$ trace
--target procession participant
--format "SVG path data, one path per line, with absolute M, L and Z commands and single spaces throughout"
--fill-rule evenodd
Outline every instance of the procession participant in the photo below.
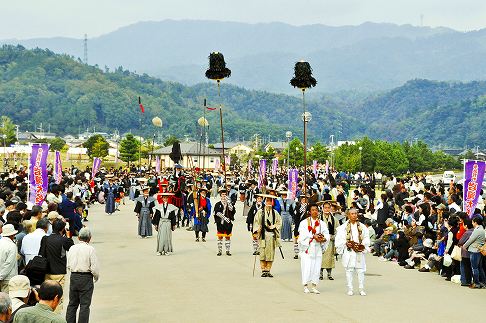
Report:
M 174 193 L 169 200 L 171 204 L 178 208 L 178 211 L 176 215 L 177 221 L 177 227 L 180 228 L 181 215 L 181 211 L 183 204 L 183 192 L 185 189 L 185 183 L 186 179 L 184 174 L 182 170 L 183 167 L 179 164 L 174 164 L 174 172 L 169 178 L 169 187 L 168 191 Z
M 222 252 L 223 238 L 225 238 L 225 244 L 226 254 L 231 257 L 230 248 L 232 232 L 234 217 L 236 210 L 232 203 L 228 200 L 227 193 L 227 189 L 220 189 L 221 200 L 215 204 L 214 211 L 214 217 L 217 228 L 218 247 L 218 251 L 217 256 L 221 256 Z
M 293 214 L 292 214 L 294 226 L 293 234 L 294 236 L 294 259 L 298 259 L 299 250 L 298 243 L 298 237 L 299 235 L 298 228 L 301 221 L 308 217 L 307 210 L 308 200 L 307 202 L 308 197 L 302 194 L 299 197 L 300 201 L 295 204 L 295 208 L 293 208 Z
M 145 238 L 148 236 L 152 236 L 152 229 L 151 220 L 153 213 L 153 208 L 155 205 L 155 199 L 149 195 L 149 187 L 145 187 L 141 189 L 142 195 L 136 198 L 136 205 L 134 211 L 138 218 L 138 234 L 141 238 Z
M 131 173 L 129 177 L 129 183 L 130 187 L 129 188 L 129 199 L 133 201 L 135 200 L 135 197 L 136 187 L 138 184 L 137 180 L 134 175 L 136 174 L 132 173 Z
M 370 245 L 369 232 L 365 225 L 358 221 L 358 213 L 356 209 L 352 208 L 347 211 L 348 220 L 343 225 L 339 226 L 336 233 L 335 244 L 338 253 L 342 255 L 342 263 L 345 270 L 348 290 L 347 295 L 351 296 L 354 294 L 353 287 L 353 277 L 355 272 L 357 273 L 360 293 L 361 296 L 366 296 L 366 293 L 364 289 L 364 282 L 366 269 L 365 254 L 370 251 Z
M 258 253 L 258 249 L 259 243 L 257 239 L 253 234 L 253 225 L 255 217 L 258 211 L 262 209 L 263 208 L 263 204 L 262 203 L 263 199 L 261 195 L 256 195 L 256 200 L 249 210 L 246 221 L 247 225 L 247 228 L 250 233 L 252 233 L 252 237 L 253 255 L 257 255 Z
M 321 203 L 322 207 L 322 219 L 323 225 L 325 225 L 329 233 L 330 237 L 329 241 L 328 246 L 325 252 L 322 256 L 322 263 L 320 273 L 320 280 L 323 280 L 323 270 L 326 269 L 327 273 L 327 278 L 330 280 L 335 280 L 332 276 L 332 269 L 335 268 L 335 248 L 334 243 L 336 230 L 339 225 L 339 223 L 331 212 L 331 206 L 332 201 L 325 201 Z
M 261 277 L 272 277 L 274 276 L 270 273 L 274 259 L 275 253 L 275 248 L 280 247 L 280 234 L 281 222 L 282 222 L 280 214 L 273 208 L 273 202 L 276 197 L 268 194 L 260 194 L 265 200 L 265 207 L 259 210 L 255 216 L 253 227 L 253 232 L 259 242 L 259 254 L 262 273 Z
M 341 206 L 341 204 L 337 202 L 332 201 L 331 204 L 331 212 L 336 220 L 338 221 L 338 225 L 341 225 L 346 219 L 345 213 L 341 211 L 346 209 L 346 208 Z
M 267 186 L 266 189 L 266 194 L 269 194 L 275 197 L 276 198 L 272 200 L 274 210 L 275 209 L 280 215 L 281 213 L 281 206 L 278 200 L 277 199 L 277 191 L 273 188 L 269 186 Z
M 108 175 L 105 177 L 109 178 L 109 182 L 104 185 L 103 189 L 104 193 L 105 205 L 105 212 L 109 215 L 113 214 L 115 211 L 115 197 L 117 194 L 117 187 L 113 182 L 112 176 Z
M 293 200 L 287 198 L 288 192 L 286 191 L 280 191 L 277 193 L 281 196 L 277 200 L 281 208 L 281 212 L 280 212 L 282 219 L 281 237 L 282 241 L 291 241 L 292 237 L 292 222 L 293 204 Z
M 179 209 L 177 207 L 169 203 L 169 197 L 173 196 L 173 193 L 158 193 L 162 195 L 162 203 L 155 205 L 154 210 L 154 215 L 151 223 L 155 226 L 157 233 L 157 256 L 164 255 L 169 255 L 169 252 L 173 252 L 172 239 L 172 233 L 175 229 L 176 223 L 176 213 Z
M 194 230 L 196 238 L 196 242 L 199 242 L 199 233 L 202 233 L 202 242 L 206 242 L 205 238 L 208 231 L 208 227 L 209 219 L 211 212 L 211 204 L 210 200 L 207 196 L 208 191 L 206 187 L 200 187 L 197 199 L 198 212 L 196 215 L 195 207 L 195 203 L 192 203 L 191 211 L 191 215 L 194 219 Z M 190 198 L 193 198 L 191 193 Z
M 310 293 L 321 294 L 316 288 L 319 280 L 319 270 L 321 266 L 323 255 L 329 246 L 328 243 L 330 239 L 330 236 L 326 226 L 319 218 L 319 207 L 315 204 L 310 204 L 309 209 L 310 217 L 301 221 L 299 225 L 299 236 L 298 240 L 299 244 L 301 263 L 302 283 L 304 286 L 304 293 Z M 313 285 L 309 291 L 309 284 Z
M 246 190 L 244 207 L 243 210 L 243 215 L 245 216 L 248 214 L 249 210 L 253 205 L 255 202 L 256 194 L 260 193 L 259 192 L 259 188 L 258 190 L 257 183 L 253 180 L 249 180 L 248 183 Z

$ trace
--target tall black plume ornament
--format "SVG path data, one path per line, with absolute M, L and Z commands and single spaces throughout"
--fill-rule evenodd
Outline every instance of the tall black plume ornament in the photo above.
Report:
M 305 61 L 300 61 L 295 64 L 294 71 L 294 77 L 290 80 L 290 84 L 295 88 L 299 88 L 302 92 L 303 111 L 302 118 L 304 126 L 304 149 L 303 153 L 304 171 L 304 177 L 303 194 L 306 195 L 307 183 L 307 124 L 311 119 L 311 114 L 308 112 L 306 112 L 305 97 L 305 92 L 307 88 L 315 87 L 317 83 L 316 79 L 312 75 L 312 69 L 309 63 Z
M 176 141 L 177 142 L 174 142 L 172 147 L 172 151 L 169 155 L 170 159 L 175 163 L 173 164 L 178 164 L 181 159 L 182 159 L 182 155 L 180 145 L 180 143 Z
M 295 64 L 294 70 L 295 76 L 290 80 L 290 84 L 294 87 L 301 89 L 303 91 L 308 88 L 315 87 L 317 83 L 316 79 L 312 75 L 312 69 L 309 63 L 305 61 L 300 61 Z
M 205 76 L 209 79 L 217 81 L 218 91 L 218 97 L 221 102 L 220 87 L 220 83 L 223 79 L 231 76 L 231 70 L 226 67 L 226 63 L 223 54 L 219 52 L 212 52 L 209 56 L 209 67 L 206 71 Z M 223 121 L 222 110 L 222 104 L 220 103 L 219 107 L 220 117 L 221 136 L 222 150 L 222 167 L 224 182 L 226 185 L 226 171 L 225 158 L 224 135 Z
M 226 63 L 224 59 L 224 55 L 219 52 L 212 52 L 209 56 L 209 67 L 205 74 L 208 79 L 219 81 L 223 79 L 231 76 L 231 70 L 226 67 Z

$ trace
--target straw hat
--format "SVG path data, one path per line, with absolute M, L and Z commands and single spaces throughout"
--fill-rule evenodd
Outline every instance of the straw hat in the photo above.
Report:
M 14 235 L 18 233 L 18 232 L 14 227 L 12 224 L 7 224 L 2 227 L 2 237 L 6 237 Z

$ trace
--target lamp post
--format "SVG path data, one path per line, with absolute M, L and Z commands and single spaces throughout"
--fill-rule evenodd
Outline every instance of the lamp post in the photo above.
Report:
M 291 131 L 287 131 L 285 135 L 286 135 L 287 141 L 287 148 L 288 152 L 287 161 L 287 172 L 289 169 L 289 165 L 290 151 L 290 147 L 289 145 L 290 141 L 291 136 L 292 138 L 292 133 Z

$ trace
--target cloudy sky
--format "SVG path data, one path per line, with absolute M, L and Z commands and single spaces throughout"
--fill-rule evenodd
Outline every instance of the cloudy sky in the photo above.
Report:
M 164 0 L 0 0 L 0 39 L 63 36 L 81 38 L 84 33 L 88 33 L 91 38 L 139 21 L 173 19 L 197 19 L 235 21 L 252 23 L 278 21 L 298 25 L 319 23 L 330 25 L 355 25 L 368 21 L 420 25 L 422 14 L 424 26 L 445 26 L 464 31 L 486 28 L 486 0 L 480 0 L 174 0 L 170 1 Z

